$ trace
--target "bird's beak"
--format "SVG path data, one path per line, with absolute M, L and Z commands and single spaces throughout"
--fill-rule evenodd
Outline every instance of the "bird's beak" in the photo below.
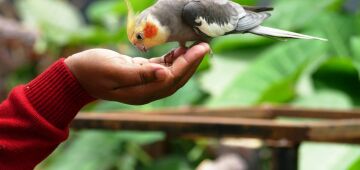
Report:
M 136 48 L 143 52 L 147 52 L 149 50 L 142 44 L 138 43 L 134 43 L 134 46 L 136 46 Z

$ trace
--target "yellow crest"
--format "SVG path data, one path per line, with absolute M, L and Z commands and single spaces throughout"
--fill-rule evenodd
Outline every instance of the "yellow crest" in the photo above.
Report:
M 130 0 L 124 0 L 126 4 L 128 10 L 127 23 L 127 29 L 128 39 L 131 40 L 131 38 L 134 33 L 136 21 L 137 18 L 135 14 L 134 15 L 134 11 L 130 2 L 128 1 Z

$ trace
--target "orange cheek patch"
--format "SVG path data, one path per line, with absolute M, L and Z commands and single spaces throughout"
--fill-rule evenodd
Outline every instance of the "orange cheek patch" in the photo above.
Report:
M 145 27 L 144 30 L 144 36 L 147 38 L 152 38 L 157 35 L 158 30 L 156 26 L 154 24 L 147 22 Z

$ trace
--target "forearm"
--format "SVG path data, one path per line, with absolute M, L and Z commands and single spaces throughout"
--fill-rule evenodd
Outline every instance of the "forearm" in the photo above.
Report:
M 80 85 L 61 59 L 53 65 L 46 71 L 31 82 L 24 86 L 20 86 L 14 89 L 9 96 L 0 106 L 0 169 L 32 169 L 40 162 L 48 156 L 56 147 L 60 143 L 66 139 L 68 135 L 68 125 L 82 107 L 94 99 L 87 94 Z

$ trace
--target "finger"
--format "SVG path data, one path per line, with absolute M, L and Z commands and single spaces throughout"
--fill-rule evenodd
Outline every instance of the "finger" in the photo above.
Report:
M 174 85 L 171 81 L 154 82 L 143 85 L 124 88 L 118 90 L 114 92 L 113 96 L 117 96 L 117 100 L 132 104 L 145 104 L 155 100 L 169 96 L 176 92 L 177 90 L 186 84 L 191 77 L 196 71 L 197 67 L 198 67 L 202 60 L 200 59 L 201 60 L 195 62 L 181 80 L 180 82 Z M 159 75 L 159 73 L 163 74 L 163 77 L 171 77 L 170 72 L 171 71 L 167 70 L 163 69 L 164 70 L 159 70 L 156 75 Z M 133 97 L 134 94 L 140 94 L 142 95 L 136 98 Z
M 191 66 L 195 64 L 205 56 L 205 54 L 209 52 L 210 48 L 208 44 L 206 43 L 201 43 L 197 45 L 188 50 L 185 54 L 177 58 L 174 62 L 171 68 L 170 67 L 171 72 L 176 79 L 178 79 L 182 77 L 191 67 Z
M 184 86 L 191 78 L 195 73 L 197 70 L 199 66 L 203 60 L 203 58 L 201 58 L 201 59 L 195 62 L 185 74 L 178 83 L 173 86 L 173 88 L 175 91 Z
M 121 88 L 114 90 L 111 94 L 113 100 L 121 101 L 130 104 L 144 104 L 153 101 L 162 97 L 165 92 L 169 89 L 168 85 L 170 84 L 169 81 L 155 81 L 146 84 L 140 85 L 132 86 Z M 164 77 L 170 77 L 170 71 L 165 69 L 159 70 L 156 73 L 157 76 L 159 71 L 161 74 L 165 74 Z M 138 97 L 134 97 L 135 94 L 135 96 L 140 96 Z
M 152 63 L 162 64 L 167 63 L 164 61 L 169 59 L 165 59 L 167 55 L 167 54 L 161 57 L 153 58 L 152 58 L 148 60 Z M 179 49 L 174 50 L 173 55 L 171 62 L 172 63 L 174 59 L 175 59 L 180 56 L 186 52 L 186 49 L 184 48 L 177 48 Z
M 200 58 L 200 59 L 194 62 L 194 64 L 192 64 L 184 75 L 184 76 L 181 77 L 180 80 L 176 81 L 177 80 L 169 81 L 168 80 L 168 84 L 164 87 L 160 93 L 156 93 L 159 94 L 155 97 L 159 98 L 163 98 L 169 96 L 173 94 L 179 89 L 184 86 L 195 73 L 197 69 L 201 63 L 203 59 L 204 58 Z
M 132 63 L 141 65 L 151 62 L 149 60 L 141 57 L 134 57 L 136 58 L 132 58 Z
M 143 85 L 152 82 L 162 80 L 160 79 L 164 77 L 157 77 L 156 73 L 158 70 L 167 69 L 163 66 L 158 64 L 148 63 L 147 64 L 141 65 L 135 65 L 124 67 L 122 67 L 121 71 L 120 69 L 117 78 L 119 86 L 115 87 L 114 89 L 124 88 L 125 87 Z
M 150 84 L 139 86 L 134 86 L 126 88 L 122 88 L 117 90 L 112 93 L 114 100 L 123 102 L 129 104 L 134 104 L 136 105 L 141 104 L 145 104 L 156 99 L 156 94 L 159 92 L 154 89 L 155 88 L 157 88 L 156 83 L 150 83 Z
M 166 94 L 163 96 L 161 97 L 165 97 L 171 95 L 177 91 L 185 85 L 191 78 L 195 73 L 197 70 L 197 69 L 201 63 L 202 61 L 202 59 L 196 62 L 196 63 L 192 65 L 185 75 L 178 81 L 173 81 L 174 84 L 173 84 L 168 92 L 168 94 Z

